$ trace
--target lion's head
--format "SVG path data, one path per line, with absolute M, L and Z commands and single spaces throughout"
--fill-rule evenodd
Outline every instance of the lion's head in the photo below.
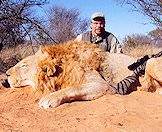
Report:
M 45 60 L 43 59 L 47 58 L 47 54 L 43 53 L 40 47 L 40 50 L 34 55 L 29 56 L 19 62 L 13 67 L 10 68 L 6 73 L 8 77 L 8 81 L 11 87 L 14 88 L 22 87 L 27 86 L 36 87 L 37 85 L 37 74 L 39 70 L 39 69 L 38 65 L 40 61 Z
M 87 70 L 98 70 L 103 59 L 103 56 L 101 50 L 94 45 L 89 44 L 85 43 L 80 43 L 70 42 L 65 44 L 59 45 L 46 46 L 42 48 L 34 55 L 27 57 L 18 63 L 7 71 L 8 78 L 9 84 L 10 82 L 11 87 L 18 87 L 31 86 L 38 89 L 38 88 L 42 90 L 46 89 L 54 91 L 60 89 L 71 86 L 75 86 L 76 87 L 80 85 L 82 83 L 84 74 Z
M 35 56 L 30 56 L 26 58 L 21 61 L 13 67 L 9 69 L 6 73 L 8 76 L 8 80 L 10 84 L 11 87 L 16 87 L 25 86 L 29 85 L 34 86 L 34 82 L 32 82 L 33 79 L 35 74 L 36 74 L 37 69 L 36 68 Z

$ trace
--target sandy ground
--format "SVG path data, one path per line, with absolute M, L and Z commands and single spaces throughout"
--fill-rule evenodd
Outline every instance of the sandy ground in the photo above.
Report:
M 34 98 L 33 94 L 27 91 L 28 88 L 20 89 L 4 89 L 1 85 L 0 88 L 0 131 L 9 132 L 46 132 L 162 132 L 162 96 L 154 93 L 141 92 L 137 91 L 125 96 L 115 95 L 106 95 L 98 99 L 91 101 L 80 101 L 69 103 L 64 104 L 56 108 L 48 109 L 42 109 L 38 107 L 36 98 Z

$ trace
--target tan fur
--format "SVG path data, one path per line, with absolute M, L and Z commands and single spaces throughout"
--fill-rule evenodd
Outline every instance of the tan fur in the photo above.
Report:
M 162 94 L 161 88 L 162 86 L 162 57 L 157 57 L 159 58 L 152 58 L 147 61 L 145 74 L 143 78 L 140 79 L 140 81 L 142 85 L 143 86 L 139 89 L 142 90 L 150 92 L 154 92 L 157 91 L 157 93 Z
M 41 91 L 48 94 L 45 96 L 43 96 L 39 102 L 39 106 L 45 108 L 56 107 L 63 103 L 71 101 L 80 100 L 90 100 L 98 98 L 102 96 L 107 93 L 115 93 L 110 85 L 110 84 L 119 82 L 121 80 L 125 77 L 132 74 L 132 71 L 127 70 L 127 66 L 135 61 L 137 59 L 121 54 L 114 54 L 106 53 L 99 49 L 96 45 L 84 42 L 77 42 L 71 41 L 66 43 L 58 45 L 47 46 L 40 49 L 35 55 L 27 57 L 21 61 L 16 65 L 7 71 L 9 83 L 10 83 L 11 87 L 15 87 L 32 86 L 34 91 Z M 103 75 L 106 79 L 106 82 L 102 77 Z

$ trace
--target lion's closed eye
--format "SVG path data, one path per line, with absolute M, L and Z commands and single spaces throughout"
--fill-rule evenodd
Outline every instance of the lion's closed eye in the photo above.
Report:
M 29 66 L 26 64 L 21 65 L 22 68 L 25 68 Z
M 25 63 L 19 66 L 19 71 L 25 73 L 28 71 L 29 67 L 29 65 Z

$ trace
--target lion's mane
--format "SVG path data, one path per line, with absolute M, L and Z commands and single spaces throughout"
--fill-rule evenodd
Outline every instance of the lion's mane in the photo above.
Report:
M 70 42 L 57 45 L 52 45 L 43 47 L 41 51 L 48 53 L 49 57 L 45 60 L 42 60 L 39 64 L 40 70 L 38 73 L 38 85 L 39 83 L 38 89 L 44 90 L 47 89 L 54 91 L 65 88 L 70 87 L 79 87 L 81 83 L 82 84 L 84 80 L 84 73 L 90 70 L 100 70 L 100 66 L 104 59 L 104 54 L 101 49 L 99 49 L 96 45 L 87 43 L 86 42 L 82 43 L 78 43 L 73 41 L 70 41 Z

